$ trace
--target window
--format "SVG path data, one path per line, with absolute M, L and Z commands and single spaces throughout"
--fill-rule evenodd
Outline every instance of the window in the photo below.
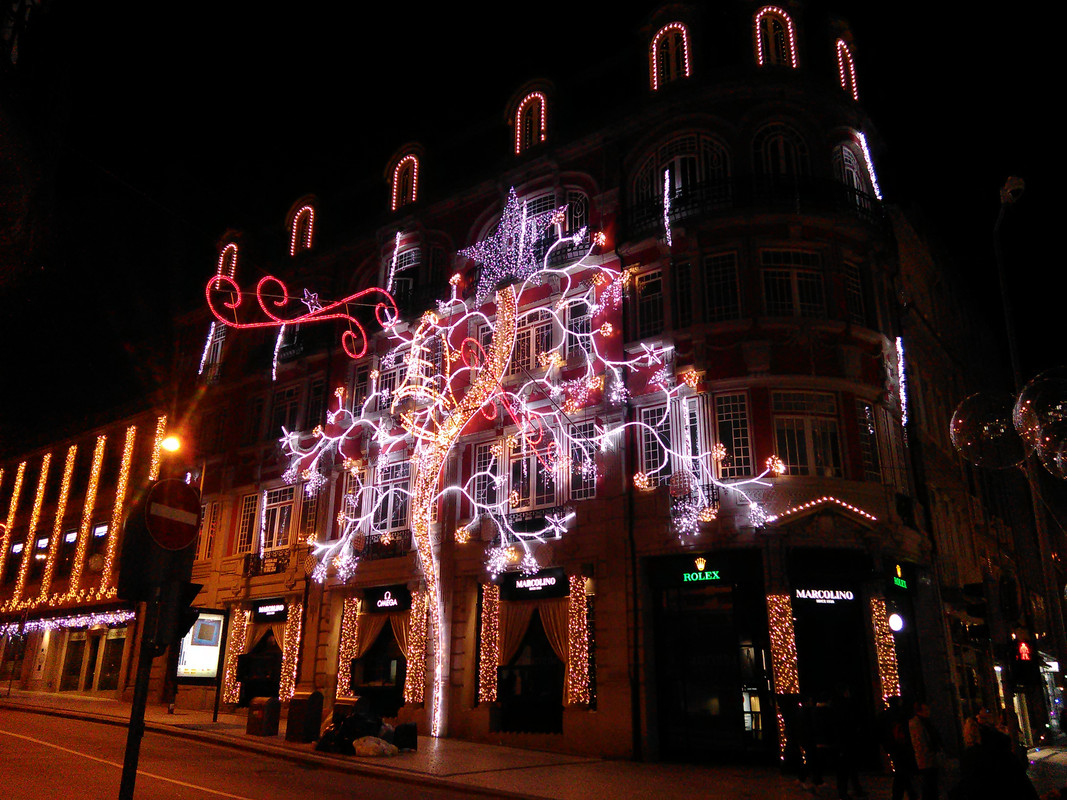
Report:
M 416 202 L 418 189 L 418 177 L 419 163 L 417 157 L 413 154 L 408 154 L 399 160 L 393 171 L 391 210 L 395 211 L 402 206 Z
M 837 410 L 835 397 L 829 393 L 791 392 L 772 392 L 772 410 L 774 414 L 775 436 L 777 454 L 786 466 L 787 475 L 812 475 L 822 477 L 842 477 L 842 470 L 836 414 Z
M 311 249 L 314 220 L 314 209 L 309 205 L 304 205 L 296 211 L 292 218 L 290 226 L 290 255 L 295 256 L 297 252 Z
M 566 232 L 573 235 L 582 228 L 589 225 L 589 200 L 586 194 L 578 190 L 568 190 L 566 194 L 566 201 L 565 224 Z
M 384 466 L 379 469 L 378 489 L 373 514 L 373 526 L 380 531 L 405 530 L 408 526 L 408 512 L 410 493 L 410 463 L 405 461 Z
M 650 49 L 651 89 L 656 92 L 662 85 L 690 76 L 688 32 L 685 26 L 679 22 L 672 22 L 659 30 L 653 38 Z
M 595 423 L 591 420 L 573 424 L 570 430 L 571 441 L 570 448 L 570 500 L 589 499 L 595 497 L 597 476 L 596 455 L 597 446 L 593 441 L 596 434 Z
M 826 311 L 823 281 L 818 254 L 796 251 L 763 250 L 761 254 L 761 261 L 765 309 L 768 316 L 797 316 L 813 318 L 825 318 Z
M 58 559 L 57 568 L 57 574 L 61 576 L 69 575 L 72 567 L 77 548 L 78 531 L 74 528 L 63 533 Z
M 567 347 L 566 354 L 568 359 L 583 354 L 589 355 L 593 349 L 592 336 L 592 316 L 586 301 L 576 301 L 569 305 L 567 311 Z
M 299 406 L 300 394 L 298 386 L 291 386 L 275 392 L 273 402 L 270 435 L 278 435 L 283 428 L 290 432 L 296 429 Z
M 637 334 L 640 339 L 661 334 L 664 329 L 663 306 L 663 283 L 661 271 L 657 270 L 640 274 L 636 280 Z
M 511 476 L 509 487 L 509 501 L 512 511 L 518 511 L 554 505 L 556 500 L 556 483 L 554 470 L 540 461 L 535 450 L 523 442 L 510 455 Z
M 872 404 L 862 400 L 855 400 L 855 406 L 864 480 L 881 482 L 881 475 L 874 411 Z
M 780 7 L 768 6 L 759 10 L 755 17 L 756 55 L 759 66 L 783 66 L 797 68 L 796 33 L 792 19 Z
M 743 394 L 724 394 L 715 396 L 715 419 L 717 442 L 722 445 L 715 459 L 718 463 L 718 475 L 722 479 L 752 475 L 752 459 L 748 424 L 747 397 Z
M 498 440 L 475 445 L 475 456 L 474 497 L 479 504 L 493 505 L 499 502 L 498 487 L 498 480 L 500 475 L 498 455 L 501 451 L 502 445 Z
M 684 218 L 703 202 L 714 204 L 729 201 L 731 195 L 729 158 L 725 145 L 706 134 L 691 133 L 676 137 L 660 145 L 655 153 L 646 158 L 637 171 L 633 186 L 633 197 L 635 206 L 650 204 L 662 207 L 665 175 L 671 198 L 671 220 Z
M 312 537 L 317 538 L 317 524 L 318 494 L 309 495 L 306 490 L 301 492 L 300 514 L 298 534 L 301 541 L 306 541 Z
M 735 252 L 708 255 L 704 261 L 705 273 L 706 317 L 709 322 L 716 322 L 737 319 L 741 317 L 737 257 Z
M 354 412 L 358 415 L 362 407 L 368 396 L 369 384 L 369 376 L 370 370 L 368 366 L 364 364 L 355 367 L 353 383 L 353 406 Z
M 254 494 L 244 495 L 241 502 L 238 522 L 237 553 L 246 553 L 251 551 L 255 527 L 258 496 Z
M 213 553 L 215 540 L 221 516 L 221 503 L 216 501 L 202 505 L 200 523 L 195 550 L 197 560 L 210 560 Z
M 277 489 L 269 490 L 264 493 L 264 509 L 262 525 L 262 551 L 285 548 L 289 546 L 294 502 L 295 487 L 287 486 Z
M 659 485 L 664 483 L 670 478 L 670 468 L 667 449 L 670 441 L 669 417 L 665 406 L 640 409 L 640 438 L 641 470 L 648 478 L 650 485 Z
M 214 321 L 210 325 L 197 375 L 203 375 L 208 383 L 218 382 L 221 364 L 223 346 L 226 336 L 226 326 Z
M 32 559 L 29 566 L 29 570 L 28 581 L 34 581 L 39 579 L 42 573 L 47 559 L 50 542 L 50 538 L 47 534 L 36 538 Z M 50 523 L 47 528 L 51 527 Z
M 102 555 L 106 553 L 109 528 L 107 523 L 97 523 L 92 527 L 88 553 L 91 558 L 94 555 Z
M 515 153 L 519 154 L 545 140 L 546 130 L 546 96 L 540 92 L 531 92 L 520 103 L 517 110 L 515 120 Z
M 309 385 L 309 394 L 307 418 L 305 428 L 310 430 L 324 423 L 326 407 L 326 386 L 324 378 L 313 378 Z
M 843 275 L 843 281 L 847 314 L 850 321 L 854 324 L 864 326 L 868 324 L 866 316 L 861 277 L 858 266 L 851 262 L 844 262 Z
M 802 137 L 795 130 L 779 122 L 766 126 L 759 131 L 754 140 L 754 159 L 757 172 L 768 178 L 775 179 L 804 176 L 810 172 L 807 146 Z
M 870 209 L 871 203 L 864 182 L 858 159 L 851 149 L 843 145 L 839 145 L 833 150 L 832 163 L 833 171 L 836 178 L 845 187 L 849 202 L 863 209 Z
M 843 90 L 850 94 L 854 100 L 858 100 L 858 91 L 856 81 L 855 66 L 850 47 L 843 39 L 837 39 L 836 44 L 836 51 L 840 84 Z
M 521 374 L 543 368 L 539 357 L 552 349 L 554 317 L 549 311 L 543 309 L 525 314 L 518 330 L 509 368 L 509 375 Z
M 389 409 L 392 401 L 392 396 L 402 381 L 403 373 L 407 367 L 405 361 L 406 353 L 392 351 L 381 359 L 376 390 L 379 398 L 378 408 L 383 411 Z
M 682 328 L 691 327 L 693 320 L 693 298 L 692 275 L 691 267 L 689 262 L 672 263 L 671 269 L 672 279 L 672 311 L 673 317 L 672 324 L 673 328 Z

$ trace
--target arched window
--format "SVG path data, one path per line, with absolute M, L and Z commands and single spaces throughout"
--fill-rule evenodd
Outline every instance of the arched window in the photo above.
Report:
M 225 275 L 230 278 L 234 277 L 237 265 L 238 252 L 238 248 L 235 243 L 231 242 L 225 245 L 220 252 L 217 268 L 217 275 Z
M 798 177 L 809 174 L 808 150 L 805 142 L 797 132 L 784 124 L 776 123 L 764 127 L 758 132 L 754 141 L 754 159 L 757 172 L 770 178 L 778 178 L 786 176 Z
M 419 165 L 417 157 L 410 153 L 398 161 L 393 173 L 391 210 L 395 211 L 401 206 L 416 202 L 418 189 L 418 171 Z
M 848 44 L 842 39 L 838 39 L 836 43 L 836 51 L 840 84 L 843 90 L 850 94 L 854 100 L 858 100 L 858 91 L 857 87 L 854 60 Z
M 290 255 L 294 256 L 298 250 L 311 250 L 314 219 L 314 211 L 311 205 L 303 205 L 293 214 L 291 222 Z
M 532 92 L 526 96 L 518 106 L 515 119 L 515 153 L 519 154 L 527 150 L 531 147 L 545 140 L 546 132 L 546 96 L 540 92 Z
M 659 90 L 660 86 L 690 76 L 688 32 L 685 26 L 679 22 L 672 22 L 659 30 L 653 38 L 650 49 L 650 62 L 651 84 L 653 91 Z
M 793 21 L 785 11 L 775 6 L 766 6 L 758 11 L 755 17 L 756 56 L 759 66 L 786 66 L 797 69 L 796 33 Z
M 851 202 L 862 208 L 868 208 L 870 204 L 859 161 L 851 149 L 842 144 L 834 148 L 832 159 L 833 175 L 845 186 Z
M 730 165 L 728 151 L 720 141 L 704 134 L 691 133 L 676 137 L 664 143 L 642 163 L 635 176 L 633 187 L 633 198 L 636 203 L 661 200 L 665 192 L 675 198 L 683 197 L 724 202 L 730 198 Z

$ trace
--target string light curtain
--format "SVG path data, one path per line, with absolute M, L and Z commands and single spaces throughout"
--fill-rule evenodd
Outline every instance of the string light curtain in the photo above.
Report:
M 408 636 L 408 651 L 411 655 L 407 659 L 407 672 L 404 690 L 405 702 L 411 704 L 422 704 L 425 698 L 428 608 L 430 596 L 428 591 L 413 592 L 410 614 L 410 626 Z
M 341 670 L 347 670 L 352 661 L 356 656 L 356 649 L 361 615 L 359 614 L 360 604 L 359 599 L 350 597 L 344 599 L 342 612 L 341 635 L 339 649 L 338 682 L 336 693 L 338 697 L 354 697 L 348 680 L 340 681 Z
M 875 641 L 878 671 L 882 689 L 883 702 L 887 701 L 889 697 L 901 695 L 901 690 L 899 681 L 898 664 L 894 637 L 888 621 L 886 604 L 883 598 L 874 597 L 870 599 L 870 609 Z
M 236 678 L 237 658 L 245 652 L 250 615 L 250 611 L 243 611 L 239 607 L 235 607 L 232 612 L 232 620 L 227 645 L 224 671 L 223 698 L 224 702 L 236 704 L 240 698 L 240 683 Z
M 568 609 L 568 656 L 565 687 L 567 702 L 573 704 L 589 704 L 591 697 L 589 651 L 588 598 L 585 593 L 585 578 L 580 575 L 569 575 L 570 591 Z
M 478 698 L 480 703 L 491 703 L 497 700 L 497 671 L 499 664 L 499 587 L 494 584 L 485 584 L 482 588 L 482 606 L 479 660 L 479 687 Z
M 302 604 L 298 602 L 288 604 L 287 619 L 284 632 L 283 660 L 281 668 L 281 676 L 279 690 L 279 699 L 284 700 L 290 700 L 295 691 L 302 627 Z

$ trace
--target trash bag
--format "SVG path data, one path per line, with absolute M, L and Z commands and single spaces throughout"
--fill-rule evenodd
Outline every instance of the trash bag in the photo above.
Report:
M 356 740 L 353 744 L 355 755 L 360 756 L 374 757 L 383 756 L 395 756 L 399 752 L 397 747 L 375 736 L 365 736 Z

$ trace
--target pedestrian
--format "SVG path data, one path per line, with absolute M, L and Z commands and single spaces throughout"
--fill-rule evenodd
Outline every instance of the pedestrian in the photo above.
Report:
M 818 746 L 816 729 L 817 725 L 815 699 L 810 695 L 805 695 L 801 700 L 797 715 L 798 743 L 800 751 L 801 761 L 798 777 L 803 787 L 812 792 L 817 792 L 823 781 L 823 765 L 820 750 Z
M 891 796 L 892 800 L 902 800 L 906 795 L 909 800 L 918 800 L 914 786 L 915 763 L 904 705 L 901 696 L 890 696 L 887 701 L 887 707 L 879 716 L 878 722 L 881 745 L 889 757 L 893 772 Z
M 839 800 L 848 800 L 868 797 L 860 782 L 857 766 L 863 735 L 863 728 L 848 686 L 841 686 L 838 691 L 831 706 L 833 714 L 835 745 L 837 788 Z M 851 784 L 851 795 L 848 790 Z
M 930 720 L 930 707 L 925 701 L 920 700 L 915 703 L 914 714 L 909 722 L 909 730 L 920 788 L 921 800 L 938 800 L 938 782 L 942 747 L 940 736 Z

